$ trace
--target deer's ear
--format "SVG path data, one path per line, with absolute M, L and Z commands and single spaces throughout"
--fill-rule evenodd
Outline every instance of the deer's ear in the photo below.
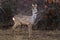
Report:
M 37 7 L 37 4 L 34 5 Z
M 34 7 L 34 4 L 31 5 Z

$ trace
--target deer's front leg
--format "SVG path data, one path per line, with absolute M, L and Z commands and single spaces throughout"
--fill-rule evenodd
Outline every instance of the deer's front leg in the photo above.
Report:
M 31 37 L 32 31 L 32 24 L 29 24 L 28 27 L 29 35 L 29 39 Z

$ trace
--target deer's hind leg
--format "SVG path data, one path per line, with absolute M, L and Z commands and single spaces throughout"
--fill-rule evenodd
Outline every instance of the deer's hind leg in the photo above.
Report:
M 18 25 L 21 25 L 21 23 L 17 24 L 19 23 L 15 23 L 13 27 L 12 28 L 14 31 Z
M 15 29 L 17 25 L 18 24 L 14 24 L 12 28 L 14 31 Z

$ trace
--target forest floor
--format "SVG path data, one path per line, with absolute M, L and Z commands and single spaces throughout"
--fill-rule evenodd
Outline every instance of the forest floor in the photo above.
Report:
M 0 40 L 29 40 L 28 37 L 29 39 L 28 35 L 29 37 L 28 28 L 26 27 L 22 27 L 24 28 L 18 28 L 14 31 L 11 30 L 13 29 L 1 30 L 0 31 Z M 60 40 L 60 30 L 55 30 L 51 31 L 50 29 L 50 31 L 46 30 L 32 30 L 32 32 L 30 40 Z

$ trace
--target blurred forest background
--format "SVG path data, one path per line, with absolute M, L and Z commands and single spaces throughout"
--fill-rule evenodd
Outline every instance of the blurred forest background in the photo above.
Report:
M 39 14 L 36 19 L 36 23 L 38 23 L 36 25 L 38 26 L 33 28 L 37 29 L 35 28 L 40 29 L 40 28 L 47 29 L 54 29 L 59 28 L 60 30 L 60 0 L 34 0 L 36 1 L 32 0 L 0 0 L 0 27 L 6 28 L 4 27 L 8 28 L 8 27 L 13 25 L 14 23 L 12 19 L 12 17 L 18 13 L 24 13 L 22 14 L 29 15 L 27 12 L 26 14 L 25 14 L 26 10 L 28 12 L 28 9 L 32 8 L 31 7 L 32 2 L 33 3 L 37 3 L 38 7 L 38 14 Z M 40 17 L 43 16 L 43 17 L 40 21 Z M 39 15 L 42 14 L 41 16 Z M 31 13 L 30 14 L 31 16 Z

